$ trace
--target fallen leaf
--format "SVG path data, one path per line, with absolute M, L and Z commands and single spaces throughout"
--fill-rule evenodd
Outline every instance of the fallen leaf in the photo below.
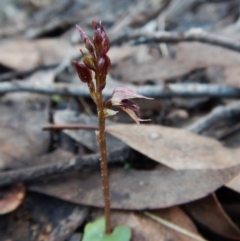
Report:
M 207 241 L 204 239 L 200 236 L 188 231 L 189 230 L 184 229 L 177 225 L 162 218 L 157 215 L 156 215 L 151 212 L 144 212 L 145 215 L 155 221 L 173 230 L 185 235 L 186 236 L 192 238 L 193 240 L 200 241 Z
M 22 71 L 28 71 L 40 66 L 44 66 L 57 64 L 61 62 L 68 56 L 69 58 L 72 57 L 78 53 L 78 47 L 72 47 L 66 40 L 57 38 L 53 39 L 42 39 L 31 41 L 30 40 L 18 39 L 2 41 L 0 44 L 0 63 L 6 66 L 15 70 Z
M 138 82 L 144 82 L 148 80 L 154 80 L 160 82 L 164 80 L 172 79 L 186 74 L 194 70 L 214 66 L 214 67 L 218 66 L 224 69 L 233 66 L 240 68 L 239 62 L 240 58 L 238 53 L 230 50 L 219 47 L 201 43 L 180 43 L 173 46 L 171 49 L 175 54 L 174 58 L 160 58 L 157 56 L 148 60 L 143 63 L 138 63 L 136 60 L 136 54 L 130 57 L 132 58 L 124 59 L 113 67 L 111 71 L 114 78 L 119 79 L 123 81 Z
M 236 66 L 230 66 L 224 69 L 223 68 L 223 73 L 225 81 L 225 84 L 239 88 L 240 86 L 239 80 L 240 74 L 239 65 L 234 65 Z
M 10 187 L 2 188 L 0 191 L 0 215 L 2 215 L 13 211 L 17 208 L 18 208 L 21 203 L 22 203 L 25 196 L 25 186 L 21 183 L 20 183 Z
M 151 211 L 152 214 L 170 222 L 186 230 L 188 230 L 195 234 L 199 234 L 198 233 L 197 229 L 192 221 L 179 207 L 175 206 L 176 207 L 173 207 L 162 209 Z
M 202 199 L 184 205 L 184 210 L 186 210 L 189 215 L 197 222 L 203 225 L 214 232 L 224 237 L 236 240 L 240 240 L 240 231 L 236 224 L 231 220 L 227 213 L 226 213 L 217 199 L 218 198 L 214 195 L 210 195 Z
M 176 171 L 165 167 L 159 170 L 146 171 L 118 169 L 114 168 L 109 170 L 110 176 L 111 204 L 112 208 L 118 209 L 137 210 L 153 209 L 164 208 L 198 199 L 207 195 L 226 183 L 240 172 L 240 165 L 229 168 L 218 170 L 180 170 Z M 59 198 L 76 203 L 97 207 L 103 207 L 102 191 L 100 170 L 84 170 L 86 171 L 56 176 L 49 177 L 38 181 L 32 182 L 29 188 L 32 190 Z
M 239 153 L 238 149 L 234 150 L 226 148 L 219 142 L 213 139 L 195 134 L 184 130 L 156 125 L 141 125 L 141 126 L 122 124 L 111 126 L 106 128 L 107 132 L 118 138 L 129 145 L 129 146 L 150 158 L 171 168 L 179 170 L 180 169 L 222 169 L 236 165 L 240 163 L 238 159 Z
M 236 176 L 228 182 L 225 186 L 239 193 L 240 193 L 240 174 L 239 174 Z
M 28 162 L 32 160 L 32 158 L 44 153 L 48 150 L 49 144 L 49 133 L 42 131 L 42 126 L 46 124 L 48 119 L 47 116 L 49 97 L 41 95 L 28 93 L 11 93 L 1 97 L 0 110 L 0 152 L 0 169 L 14 168 L 26 166 Z M 24 82 L 39 84 L 49 83 L 53 80 L 53 71 L 44 71 L 46 72 L 38 71 Z

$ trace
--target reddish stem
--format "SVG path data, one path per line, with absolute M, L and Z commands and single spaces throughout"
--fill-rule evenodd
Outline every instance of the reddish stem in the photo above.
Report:
M 97 106 L 98 112 L 99 130 L 97 135 L 97 139 L 98 139 L 101 158 L 100 160 L 101 164 L 101 171 L 102 185 L 103 193 L 105 208 L 105 223 L 106 221 L 105 229 L 105 233 L 110 235 L 111 231 L 111 224 L 110 203 L 110 197 L 109 178 L 108 174 L 107 155 L 106 145 L 105 128 L 105 121 L 104 108 L 102 100 L 102 92 L 100 91 L 98 92 L 97 93 Z

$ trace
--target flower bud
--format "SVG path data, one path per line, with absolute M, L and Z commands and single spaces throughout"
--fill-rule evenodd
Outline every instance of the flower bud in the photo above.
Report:
M 108 37 L 101 23 L 100 22 L 98 27 L 97 24 L 95 20 L 93 20 L 92 23 L 94 29 L 94 33 L 93 42 L 96 49 L 99 53 L 100 50 L 105 52 L 106 54 L 109 51 L 110 47 L 110 42 Z
M 96 30 L 95 29 L 93 39 L 93 43 L 97 52 L 101 52 L 100 51 L 102 47 L 103 38 L 102 37 L 98 31 Z
M 109 58 L 106 54 L 107 53 L 103 52 L 102 53 L 99 58 L 98 61 L 97 65 L 98 65 L 97 67 L 100 75 L 102 76 L 106 76 L 107 75 L 109 71 L 111 66 L 111 62 Z
M 83 83 L 90 83 L 92 80 L 92 73 L 91 71 L 86 65 L 77 63 L 76 61 L 72 61 L 73 64 L 77 72 L 80 79 Z
M 81 39 L 85 44 L 86 49 L 92 54 L 94 53 L 94 46 L 92 42 L 87 35 L 82 29 L 79 25 L 76 25 L 76 27 L 78 30 L 80 34 Z
M 85 38 L 84 41 L 86 49 L 90 52 L 89 53 L 93 55 L 94 53 L 94 46 L 92 42 L 89 38 Z
M 83 58 L 83 63 L 90 69 L 94 71 L 96 70 L 96 67 L 93 59 L 89 56 L 85 55 Z
M 80 34 L 80 36 L 82 40 L 86 37 L 88 37 L 86 34 L 78 24 L 75 25 Z
M 108 37 L 104 29 L 102 24 L 100 22 L 100 24 L 101 35 L 103 39 L 102 46 L 103 50 L 104 48 L 105 53 L 107 53 L 109 51 L 110 47 L 110 42 Z

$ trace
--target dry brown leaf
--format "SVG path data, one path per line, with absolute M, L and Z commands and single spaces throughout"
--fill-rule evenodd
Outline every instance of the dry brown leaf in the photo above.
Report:
M 129 146 L 152 159 L 169 167 L 175 169 L 220 169 L 230 167 L 240 163 L 238 156 L 239 150 L 234 150 L 223 147 L 221 143 L 213 139 L 195 134 L 184 130 L 156 125 L 141 125 L 141 126 L 122 124 L 107 127 L 107 132 L 118 138 L 129 145 Z
M 230 179 L 230 183 L 229 181 L 225 186 L 239 193 L 240 193 L 240 174 L 239 174 L 236 176 L 231 180 Z
M 193 233 L 197 234 L 198 233 L 196 228 L 192 221 L 191 220 L 179 207 L 175 206 L 170 208 L 155 210 L 151 212 L 151 213 L 177 225 L 182 228 L 190 231 Z
M 200 236 L 185 229 L 175 224 L 160 217 L 150 212 L 144 212 L 144 214 L 148 217 L 164 226 L 169 228 L 179 233 L 183 234 L 188 237 L 189 237 L 193 240 L 198 241 L 207 241 Z
M 175 58 L 153 58 L 145 62 L 141 63 L 137 62 L 135 54 L 131 58 L 125 59 L 118 63 L 111 71 L 111 72 L 115 78 L 120 79 L 124 81 L 137 82 L 143 82 L 147 80 L 156 80 L 160 81 L 175 78 L 186 74 L 196 69 L 206 68 L 207 67 L 214 66 L 214 67 L 218 66 L 222 68 L 228 68 L 234 66 L 240 68 L 240 61 L 239 53 L 219 47 L 201 43 L 181 43 L 173 46 L 173 51 L 175 54 Z M 230 76 L 229 78 L 229 82 L 226 78 L 226 83 L 230 82 Z M 228 78 L 228 75 L 225 76 Z
M 226 68 L 223 70 L 223 74 L 225 78 L 225 84 L 239 88 L 240 86 L 240 80 L 239 82 L 240 76 L 240 70 L 239 65 L 234 65 L 236 66 L 231 66 Z
M 78 47 L 72 47 L 68 42 L 63 39 L 56 38 L 54 39 L 43 39 L 31 41 L 22 39 L 8 40 L 5 41 L 0 44 L 0 63 L 6 66 L 15 70 L 21 71 L 25 71 L 33 69 L 40 66 L 51 65 L 57 64 L 64 60 L 67 57 L 71 57 L 78 53 Z
M 15 168 L 25 166 L 35 157 L 46 152 L 49 146 L 49 133 L 42 131 L 42 126 L 46 125 L 47 121 L 47 114 L 49 97 L 36 94 L 26 93 L 11 93 L 2 97 L 0 107 L 0 149 L 0 169 Z M 39 82 L 44 83 L 50 83 L 53 79 L 53 71 L 40 72 L 42 71 L 36 73 L 27 80 L 25 80 L 29 83 L 39 84 Z
M 240 240 L 240 231 L 236 224 L 233 223 L 233 222 L 224 210 L 221 205 L 217 199 L 215 195 L 211 195 L 207 197 L 188 204 L 184 204 L 184 208 L 187 212 L 194 220 L 203 225 L 214 232 L 222 236 L 236 240 Z
M 144 240 L 158 241 L 177 240 L 182 241 L 193 240 L 193 239 L 168 228 L 142 215 L 134 213 L 130 213 L 130 214 L 122 212 L 118 212 L 120 213 L 114 213 L 113 216 L 113 222 L 117 224 L 123 224 L 131 228 L 132 232 L 133 232 L 132 236 L 132 240 L 135 241 L 146 241 Z M 197 233 L 196 229 L 194 227 L 192 230 L 193 223 L 192 226 L 188 228 Z M 188 219 L 186 215 L 184 221 Z
M 149 171 L 143 171 L 119 169 L 110 169 L 110 179 L 111 201 L 112 208 L 134 210 L 154 209 L 163 208 L 184 203 L 204 197 L 226 183 L 240 172 L 240 165 L 226 169 L 218 170 L 182 170 L 176 171 L 165 167 L 159 170 Z M 41 181 L 32 182 L 30 189 L 42 193 L 66 200 L 81 204 L 98 207 L 104 207 L 102 196 L 101 177 L 99 170 L 84 170 L 86 171 L 45 178 Z
M 1 215 L 14 211 L 15 209 L 19 207 L 19 206 L 22 202 L 25 196 L 25 186 L 21 183 L 20 183 L 11 187 L 7 187 L 0 190 L 0 215 Z
M 165 79 L 177 77 L 189 72 L 192 68 L 184 62 L 180 64 L 173 59 L 168 58 L 160 59 L 159 58 L 151 59 L 147 62 L 139 63 L 133 58 L 125 59 L 119 63 L 113 68 L 112 68 L 110 72 L 114 78 L 118 79 L 125 82 L 144 82 L 150 80 L 159 80 L 161 81 Z
M 117 46 L 112 46 L 110 49 L 108 54 L 112 64 L 113 65 L 117 64 L 118 62 L 128 58 L 135 54 L 137 54 L 137 52 L 139 48 L 138 46 L 134 46 L 124 45 L 119 47 Z

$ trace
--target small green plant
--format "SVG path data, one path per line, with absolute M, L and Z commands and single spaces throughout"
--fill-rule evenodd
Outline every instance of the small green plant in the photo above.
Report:
M 94 223 L 87 225 L 84 234 L 83 241 L 94 241 L 121 240 L 115 236 L 119 236 L 123 232 L 130 233 L 129 228 L 120 226 L 115 228 L 111 235 L 112 230 L 110 210 L 110 197 L 108 173 L 105 129 L 105 118 L 112 115 L 115 115 L 117 112 L 108 108 L 112 106 L 118 107 L 124 111 L 138 124 L 142 121 L 149 121 L 140 119 L 140 115 L 139 106 L 129 99 L 138 98 L 151 99 L 140 95 L 131 89 L 124 87 L 119 87 L 114 89 L 111 98 L 104 103 L 103 100 L 102 92 L 106 84 L 106 78 L 111 66 L 111 62 L 107 54 L 110 48 L 110 44 L 109 39 L 101 23 L 98 24 L 94 19 L 92 23 L 94 31 L 93 39 L 91 40 L 78 24 L 76 26 L 80 34 L 80 36 L 85 45 L 86 51 L 84 52 L 80 50 L 83 56 L 83 63 L 81 64 L 73 60 L 73 63 L 80 79 L 84 83 L 86 83 L 89 89 L 89 92 L 97 108 L 99 128 L 97 132 L 97 140 L 99 144 L 100 154 L 102 185 L 105 208 L 105 219 L 98 220 Z M 92 230 L 98 230 L 99 234 L 97 239 L 86 237 L 93 237 L 90 232 L 95 232 Z M 120 241 L 126 241 L 130 240 L 130 235 L 126 235 L 125 238 Z M 99 239 L 100 236 L 106 238 L 102 239 Z M 95 81 L 93 81 L 93 72 L 94 76 Z
M 88 223 L 85 228 L 84 232 L 84 236 L 82 241 L 129 241 L 131 237 L 131 231 L 128 227 L 124 226 L 117 226 L 113 231 L 111 234 L 105 234 L 105 219 L 103 218 L 101 218 L 92 223 Z

